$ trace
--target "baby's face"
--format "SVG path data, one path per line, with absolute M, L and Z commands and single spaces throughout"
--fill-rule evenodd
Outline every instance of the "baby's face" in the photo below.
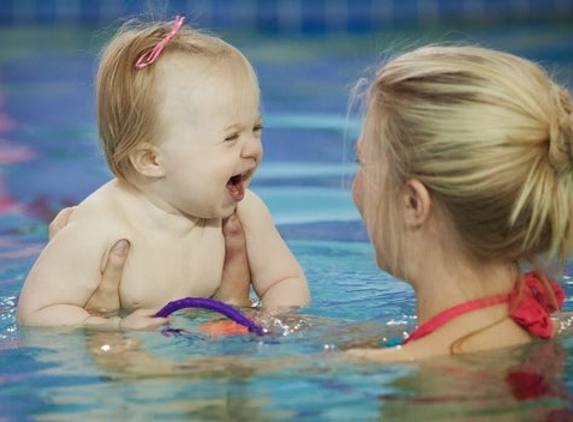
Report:
M 196 59 L 180 54 L 171 54 L 158 61 L 156 81 L 159 98 L 159 123 L 157 144 L 158 156 L 164 169 L 166 185 L 165 200 L 180 212 L 202 218 L 223 218 L 232 214 L 238 202 L 243 199 L 245 191 L 262 157 L 262 146 L 261 142 L 262 120 L 259 110 L 259 89 L 254 76 L 239 59 Z

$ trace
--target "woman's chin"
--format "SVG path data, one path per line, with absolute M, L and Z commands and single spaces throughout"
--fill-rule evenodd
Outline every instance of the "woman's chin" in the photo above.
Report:
M 383 271 L 388 272 L 386 273 L 391 273 L 391 271 L 387 262 L 381 257 L 377 255 L 376 258 L 376 262 L 378 267 Z

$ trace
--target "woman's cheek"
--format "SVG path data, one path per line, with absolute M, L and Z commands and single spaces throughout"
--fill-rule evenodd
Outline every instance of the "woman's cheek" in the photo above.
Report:
M 354 202 L 360 214 L 364 217 L 363 209 L 364 205 L 364 187 L 363 178 L 361 170 L 359 170 L 354 180 L 352 188 L 352 194 Z

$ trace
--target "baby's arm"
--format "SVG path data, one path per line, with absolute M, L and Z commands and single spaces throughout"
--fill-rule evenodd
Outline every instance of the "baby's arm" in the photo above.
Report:
M 87 224 L 76 223 L 70 223 L 55 236 L 46 246 L 39 256 L 27 277 L 18 301 L 17 320 L 22 325 L 41 326 L 81 325 L 89 322 L 90 314 L 82 308 L 96 286 L 92 281 L 97 271 L 104 248 L 99 245 L 102 241 L 93 230 L 89 230 Z M 93 317 L 93 321 L 97 323 L 101 318 Z
M 91 315 L 83 309 L 101 280 L 105 280 L 107 274 L 100 271 L 101 259 L 105 251 L 104 240 L 100 235 L 102 230 L 94 230 L 93 224 L 88 227 L 77 223 L 71 223 L 64 228 L 59 228 L 58 233 L 43 250 L 27 278 L 18 301 L 17 320 L 19 324 L 37 326 L 74 326 L 81 325 L 107 329 L 128 328 L 126 329 L 154 328 L 166 322 L 164 318 L 152 318 L 150 310 L 139 310 L 124 318 L 105 318 Z
M 244 199 L 237 208 L 237 214 L 244 227 L 253 286 L 257 294 L 261 299 L 265 308 L 301 306 L 307 305 L 310 300 L 310 293 L 305 275 L 301 267 L 277 230 L 268 209 L 261 199 L 249 190 Z

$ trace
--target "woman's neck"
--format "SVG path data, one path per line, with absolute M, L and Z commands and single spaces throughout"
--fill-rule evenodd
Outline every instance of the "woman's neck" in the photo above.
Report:
M 421 324 L 444 310 L 469 301 L 486 297 L 509 293 L 514 288 L 519 276 L 519 267 L 515 262 L 475 263 L 460 258 L 455 260 L 450 260 L 449 264 L 441 261 L 441 265 L 429 264 L 419 276 L 412 280 L 412 284 L 416 292 L 417 300 L 417 306 L 418 324 Z

